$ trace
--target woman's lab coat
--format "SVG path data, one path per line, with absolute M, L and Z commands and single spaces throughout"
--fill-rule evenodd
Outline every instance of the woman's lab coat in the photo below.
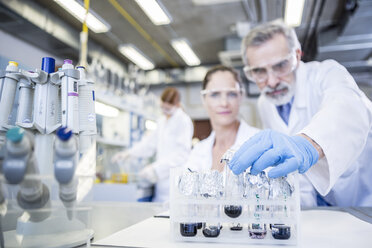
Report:
M 190 154 L 189 158 L 184 166 L 185 169 L 190 169 L 193 171 L 197 171 L 201 172 L 210 170 L 212 166 L 212 152 L 213 146 L 215 142 L 215 134 L 213 130 L 212 133 L 205 139 L 196 144 Z M 249 126 L 244 120 L 240 120 L 240 123 L 234 144 L 231 148 L 236 150 L 248 139 L 255 134 L 260 131 L 259 129 Z
M 182 166 L 186 161 L 191 150 L 191 144 L 193 133 L 193 124 L 189 116 L 179 107 L 174 114 L 167 120 L 165 116 L 161 117 L 157 122 L 157 129 L 149 135 L 144 137 L 142 140 L 129 150 L 130 156 L 141 157 L 152 157 L 156 151 L 156 157 L 155 162 L 151 164 L 155 171 L 159 181 L 155 185 L 155 196 L 152 201 L 162 202 L 169 200 L 169 170 L 173 167 Z
M 281 119 L 275 106 L 262 96 L 258 99 L 258 108 L 264 128 L 270 128 L 291 135 L 303 133 L 310 137 L 323 148 L 325 157 L 312 166 L 305 174 L 305 178 L 301 178 L 301 201 L 303 206 L 310 206 L 315 204 L 315 193 L 311 191 L 311 185 L 305 183 L 310 182 L 320 194 L 324 196 L 325 200 L 333 205 L 344 206 L 372 206 L 372 104 L 357 86 L 354 80 L 344 67 L 332 60 L 320 62 L 300 63 L 299 67 L 296 72 L 296 86 L 294 100 L 290 114 L 288 126 Z

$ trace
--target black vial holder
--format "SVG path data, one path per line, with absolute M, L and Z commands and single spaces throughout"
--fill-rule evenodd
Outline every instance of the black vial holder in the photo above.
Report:
M 291 234 L 290 226 L 289 226 L 282 224 L 273 224 L 269 226 L 272 231 L 272 235 L 274 239 L 286 240 L 290 238 Z

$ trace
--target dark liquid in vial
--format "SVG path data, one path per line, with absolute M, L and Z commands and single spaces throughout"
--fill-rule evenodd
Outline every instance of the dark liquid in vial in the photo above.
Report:
M 218 226 L 208 226 L 210 227 L 205 227 L 202 232 L 205 237 L 218 237 L 220 233 L 220 229 L 222 229 Z
M 265 223 L 262 229 L 262 226 L 259 224 L 252 224 L 252 227 L 248 229 L 249 233 L 249 236 L 253 239 L 261 239 L 265 238 L 267 231 L 266 232 L 266 227 Z
M 228 205 L 224 207 L 224 211 L 226 215 L 232 218 L 236 218 L 241 215 L 242 211 L 242 206 L 230 205 Z
M 203 225 L 203 224 L 204 223 L 200 222 L 198 223 L 197 224 L 197 229 L 201 229 Z
M 197 234 L 197 230 L 198 224 L 196 223 L 181 223 L 180 226 L 180 232 L 182 236 L 191 237 L 196 235 Z
M 235 231 L 240 231 L 244 228 L 238 224 L 238 225 L 230 227 L 230 230 Z
M 273 224 L 275 225 L 271 225 L 272 232 L 272 236 L 276 239 L 283 239 L 281 240 L 289 239 L 291 235 L 290 227 L 283 224 Z
M 249 231 L 249 236 L 253 239 L 261 239 L 265 238 L 267 231 L 265 230 L 256 230 L 252 229 L 250 230 Z

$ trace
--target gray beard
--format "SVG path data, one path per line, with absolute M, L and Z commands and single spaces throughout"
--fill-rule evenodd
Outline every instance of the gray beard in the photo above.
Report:
M 265 93 L 271 92 L 275 91 L 267 86 L 263 89 L 261 95 L 262 93 L 263 97 L 273 104 L 277 106 L 283 105 L 289 103 L 294 95 L 295 91 L 295 86 L 294 84 L 290 84 L 283 82 L 282 82 L 274 89 L 277 90 L 283 89 L 287 88 L 288 90 L 286 93 L 275 96 L 270 96 Z

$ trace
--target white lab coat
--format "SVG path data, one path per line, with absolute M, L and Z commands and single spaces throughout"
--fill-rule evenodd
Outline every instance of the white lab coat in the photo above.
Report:
M 129 150 L 130 156 L 140 157 L 144 158 L 153 156 L 156 152 L 156 157 L 155 162 L 151 164 L 156 172 L 158 179 L 158 181 L 155 186 L 155 196 L 152 201 L 162 202 L 169 200 L 169 168 L 181 166 L 185 163 L 191 150 L 191 144 L 193 133 L 193 124 L 189 116 L 179 107 L 174 114 L 167 120 L 165 116 L 161 117 L 157 122 L 157 129 L 153 132 L 144 138 L 132 148 Z
M 215 142 L 215 134 L 213 130 L 212 133 L 205 139 L 196 144 L 191 152 L 186 164 L 184 166 L 185 169 L 190 169 L 193 171 L 197 171 L 201 172 L 210 170 L 212 166 L 212 152 L 213 146 Z M 260 131 L 259 129 L 249 126 L 244 120 L 240 120 L 240 124 L 238 130 L 235 142 L 231 148 L 236 150 L 247 140 L 255 134 Z
M 344 206 L 372 206 L 372 105 L 365 95 L 357 86 L 354 80 L 344 67 L 332 60 L 327 60 L 322 62 L 301 63 L 296 73 L 296 91 L 289 119 L 288 126 L 281 119 L 275 106 L 262 96 L 258 99 L 258 108 L 264 128 L 270 128 L 291 135 L 303 133 L 310 137 L 322 147 L 325 157 L 319 161 L 305 173 L 306 177 L 301 179 L 301 201 L 303 206 L 314 206 L 316 194 L 306 182 L 310 182 L 321 195 L 325 196 L 325 200 L 333 205 Z

